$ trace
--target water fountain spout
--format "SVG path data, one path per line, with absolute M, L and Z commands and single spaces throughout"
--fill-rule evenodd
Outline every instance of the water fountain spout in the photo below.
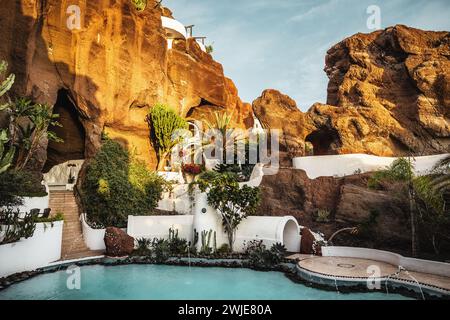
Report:
M 426 300 L 423 292 L 422 287 L 415 277 L 414 277 L 409 273 L 407 269 L 402 266 L 398 266 L 398 270 L 396 273 L 389 275 L 386 279 L 386 293 L 389 294 L 388 284 L 388 280 L 389 282 L 390 278 L 395 277 L 399 275 L 403 272 L 414 281 L 417 285 L 421 293 L 422 299 L 425 300 Z
M 338 296 L 340 293 L 337 282 L 337 278 L 335 277 L 334 276 L 335 285 Z

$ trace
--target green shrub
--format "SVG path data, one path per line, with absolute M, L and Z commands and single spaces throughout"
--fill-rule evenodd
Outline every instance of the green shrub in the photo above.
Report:
M 100 150 L 88 165 L 85 178 L 82 184 L 82 191 L 81 193 L 88 216 L 88 221 L 98 226 L 108 227 L 111 226 L 123 228 L 127 225 L 127 217 L 130 215 L 147 215 L 151 214 L 161 198 L 162 192 L 168 188 L 167 182 L 162 178 L 147 170 L 144 164 L 130 156 L 129 152 L 123 148 L 120 144 L 111 140 L 105 140 Z
M 137 247 L 135 251 L 134 250 L 134 255 L 139 256 L 149 256 L 151 253 L 150 247 L 152 243 L 152 241 L 148 239 L 144 238 L 140 238 L 136 240 L 137 242 Z
M 256 269 L 260 269 L 264 270 L 272 268 L 282 262 L 287 251 L 285 247 L 281 243 L 277 243 L 272 246 L 270 250 L 267 250 L 262 240 L 253 240 L 247 244 L 245 253 L 248 255 L 249 262 L 252 267 Z
M 151 256 L 153 260 L 157 263 L 163 263 L 167 261 L 170 257 L 171 252 L 170 251 L 170 244 L 168 240 L 162 239 L 157 239 L 155 238 L 152 243 L 151 248 Z
M 217 254 L 222 255 L 226 255 L 230 253 L 231 252 L 230 248 L 228 244 L 224 244 L 220 246 L 217 250 Z
M 29 213 L 25 214 L 22 218 L 19 210 L 14 210 L 11 208 L 6 208 L 0 211 L 0 229 L 2 232 L 2 240 L 0 241 L 0 245 L 4 244 L 13 243 L 18 241 L 22 238 L 28 239 L 33 236 L 36 227 L 35 216 Z
M 207 45 L 206 47 L 205 45 L 206 51 L 207 53 L 212 54 L 214 51 L 213 45 Z
M 53 227 L 53 222 L 62 221 L 64 221 L 64 214 L 60 212 L 58 212 L 55 216 L 46 218 L 40 217 L 36 217 L 35 220 L 36 223 L 51 223 Z
M 168 241 L 171 254 L 176 255 L 181 255 L 186 253 L 188 249 L 188 244 L 187 240 L 179 238 L 178 231 L 179 230 L 170 229 L 169 232 L 169 239 Z
M 42 175 L 39 173 L 34 173 L 26 171 L 10 170 L 0 174 L 0 207 L 10 207 L 22 205 L 23 203 L 22 197 L 43 197 L 47 195 L 45 188 L 41 183 L 42 179 Z
M 389 167 L 384 170 L 377 171 L 369 178 L 368 183 L 368 187 L 371 189 L 384 189 L 384 184 L 390 184 L 396 182 L 408 182 L 414 178 L 414 168 L 410 160 L 405 158 L 399 158 L 392 163 Z
M 145 10 L 145 9 L 147 6 L 147 0 L 131 0 L 132 3 L 135 7 L 137 11 L 141 11 Z

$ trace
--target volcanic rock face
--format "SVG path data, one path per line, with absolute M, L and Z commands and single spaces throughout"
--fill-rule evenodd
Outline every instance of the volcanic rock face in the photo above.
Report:
M 289 121 L 295 118 L 296 127 L 287 129 L 289 135 L 295 135 L 301 149 L 302 140 L 312 142 L 315 155 L 330 154 L 364 153 L 382 156 L 396 156 L 408 154 L 429 154 L 447 152 L 450 148 L 450 34 L 446 32 L 433 32 L 423 31 L 399 25 L 385 30 L 367 34 L 357 34 L 340 42 L 328 51 L 325 70 L 329 78 L 327 105 L 316 104 L 305 114 L 285 106 L 292 104 L 290 99 L 273 90 L 265 91 L 262 96 L 252 104 L 256 116 L 270 127 L 280 126 L 280 120 Z M 295 152 L 295 147 L 287 147 Z
M 155 1 L 149 0 L 146 10 L 137 12 L 130 0 L 95 1 L 37 0 L 2 1 L 0 28 L 0 58 L 7 60 L 17 79 L 12 93 L 30 97 L 37 102 L 44 102 L 54 106 L 60 89 L 66 90 L 75 107 L 84 130 L 84 157 L 91 157 L 99 147 L 103 130 L 112 138 L 121 141 L 130 148 L 136 148 L 138 155 L 151 166 L 156 165 L 156 157 L 149 141 L 149 130 L 145 119 L 149 108 L 157 103 L 165 103 L 176 109 L 184 117 L 190 112 L 195 116 L 194 109 L 203 112 L 211 108 L 233 110 L 236 126 L 247 127 L 252 125 L 252 114 L 251 107 L 242 103 L 232 82 L 224 76 L 223 67 L 202 50 L 193 39 L 176 41 L 172 50 L 168 49 L 160 15 L 171 16 L 171 11 L 155 6 Z M 81 29 L 68 29 L 67 22 L 74 14 L 67 8 L 75 3 L 80 9 Z
M 105 232 L 104 240 L 106 248 L 106 255 L 112 257 L 121 257 L 129 255 L 133 252 L 134 248 L 134 238 L 130 236 L 124 231 L 118 228 L 108 227 Z
M 306 118 L 306 115 L 299 110 L 295 101 L 275 90 L 265 90 L 261 96 L 253 102 L 253 111 L 260 121 L 263 128 L 268 129 L 274 129 L 281 130 L 280 141 L 280 166 L 292 166 L 292 157 L 304 156 L 305 144 L 305 136 L 314 128 Z
M 278 174 L 264 177 L 261 185 L 262 197 L 262 203 L 256 215 L 280 216 L 289 215 L 296 217 L 300 225 L 307 226 L 312 230 L 322 231 L 328 239 L 336 231 L 344 227 L 358 227 L 365 233 L 369 229 L 377 235 L 370 235 L 370 241 L 364 240 L 364 246 L 370 246 L 370 242 L 375 241 L 386 248 L 392 245 L 394 249 L 398 248 L 394 244 L 403 243 L 407 248 L 410 235 L 407 210 L 407 202 L 403 201 L 390 192 L 371 190 L 366 187 L 369 174 L 349 176 L 340 178 L 322 177 L 315 179 L 309 179 L 304 171 L 289 168 L 279 169 Z M 319 210 L 323 212 L 328 212 L 328 216 L 322 222 L 317 218 Z M 362 234 L 358 236 L 350 237 L 349 241 L 357 241 L 366 235 Z M 310 249 L 311 245 L 304 245 Z M 349 244 L 348 241 L 341 244 Z

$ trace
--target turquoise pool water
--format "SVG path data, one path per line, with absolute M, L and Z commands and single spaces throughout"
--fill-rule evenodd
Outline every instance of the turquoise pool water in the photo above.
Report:
M 344 294 L 311 288 L 295 283 L 279 272 L 259 272 L 246 269 L 205 268 L 169 266 L 143 265 L 129 265 L 112 267 L 98 266 L 86 266 L 80 268 L 81 290 L 68 290 L 67 285 L 68 279 L 71 275 L 63 271 L 41 275 L 26 281 L 14 285 L 0 292 L 0 301 L 5 299 L 74 300 L 136 299 L 141 300 L 216 300 L 220 299 L 241 300 L 275 300 L 279 299 L 294 300 L 351 300 L 373 300 L 390 299 L 395 300 L 408 299 L 400 295 L 387 295 L 381 292 Z

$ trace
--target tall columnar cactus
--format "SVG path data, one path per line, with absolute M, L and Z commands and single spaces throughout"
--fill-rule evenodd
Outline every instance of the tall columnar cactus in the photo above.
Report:
M 166 160 L 173 148 L 182 140 L 182 136 L 175 138 L 174 135 L 178 130 L 187 129 L 187 121 L 181 117 L 173 110 L 161 104 L 158 104 L 151 109 L 147 119 L 151 130 L 151 137 L 152 143 L 156 150 L 158 155 L 158 170 L 161 172 L 166 165 Z
M 15 147 L 10 147 L 7 151 L 5 147 L 5 146 L 8 141 L 7 131 L 5 130 L 1 130 L 0 133 L 0 174 L 6 171 L 11 165 L 14 157 L 15 151 Z

